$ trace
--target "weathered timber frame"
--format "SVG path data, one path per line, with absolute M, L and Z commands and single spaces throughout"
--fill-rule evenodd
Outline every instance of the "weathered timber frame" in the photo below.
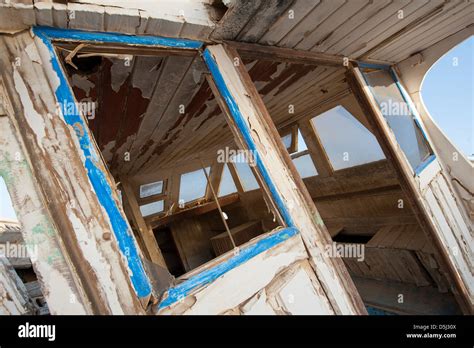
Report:
M 288 177 L 289 181 L 276 183 L 274 176 L 267 167 L 268 163 L 261 161 L 260 148 L 254 146 L 249 126 L 234 108 L 230 114 L 226 108 L 232 105 L 232 93 L 226 95 L 225 91 L 229 82 L 224 80 L 219 66 L 222 62 L 216 62 L 211 54 L 211 50 L 222 50 L 224 46 L 216 45 L 207 48 L 202 54 L 211 72 L 213 89 L 219 99 L 224 98 L 226 102 L 220 102 L 237 136 L 244 148 L 255 150 L 257 154 L 257 172 L 259 180 L 264 187 L 279 219 L 287 227 L 267 234 L 241 247 L 238 253 L 225 255 L 217 260 L 220 262 L 197 273 L 178 285 L 168 289 L 164 299 L 159 305 L 160 309 L 170 306 L 183 298 L 196 289 L 210 283 L 224 274 L 260 254 L 301 233 L 310 257 L 315 272 L 335 313 L 344 314 L 365 314 L 366 310 L 341 260 L 324 256 L 324 246 L 332 242 L 329 235 L 303 183 L 283 146 L 276 130 L 261 100 L 255 97 L 255 88 L 243 67 L 231 72 L 238 75 L 252 95 L 253 107 L 257 109 L 260 116 L 264 115 L 263 128 L 276 138 L 271 145 L 278 150 L 279 164 Z M 138 297 L 142 298 L 151 294 L 151 287 L 140 257 L 141 255 L 119 202 L 115 197 L 115 189 L 107 179 L 108 174 L 82 115 L 77 110 L 74 115 L 64 115 L 65 122 L 76 129 L 77 140 L 85 158 L 84 162 L 90 182 L 96 193 L 110 220 L 119 248 L 131 271 L 130 281 Z M 54 44 L 63 45 L 86 43 L 91 44 L 89 50 L 100 50 L 99 44 L 104 45 L 110 52 L 123 52 L 129 49 L 139 52 L 148 51 L 152 54 L 179 54 L 180 50 L 186 55 L 203 49 L 203 43 L 197 41 L 146 36 L 132 36 L 119 34 L 90 32 L 42 27 L 33 27 L 32 32 L 46 46 L 53 69 L 59 79 L 59 85 L 55 92 L 56 99 L 74 103 L 75 99 L 55 51 Z M 293 200 L 285 201 L 278 192 L 287 185 L 286 192 L 292 192 Z M 297 211 L 303 211 L 304 223 L 298 222 L 301 218 Z M 91 156 L 100 163 L 100 170 L 94 161 L 88 160 Z M 339 64 L 339 57 L 336 61 L 329 64 Z
M 319 282 L 335 312 L 341 314 L 359 314 L 366 313 L 365 308 L 345 267 L 340 259 L 327 257 L 324 253 L 324 248 L 332 242 L 328 232 L 303 182 L 281 140 L 277 130 L 243 63 L 236 63 L 243 62 L 235 48 L 225 45 L 212 45 L 204 50 L 203 56 L 213 78 L 208 80 L 222 110 L 240 146 L 245 149 L 254 153 L 255 168 L 263 189 L 277 210 L 283 223 L 290 228 L 297 228 L 300 232 Z
M 399 146 L 393 133 L 383 115 L 368 84 L 359 68 L 351 66 L 347 73 L 348 81 L 360 105 L 366 114 L 377 138 L 387 158 L 393 165 L 399 179 L 401 188 L 405 193 L 422 229 L 435 246 L 441 267 L 453 284 L 452 291 L 463 313 L 473 313 L 473 280 L 472 269 L 469 271 L 469 259 L 472 255 L 469 233 L 469 228 L 458 212 L 456 218 L 454 210 L 459 209 L 455 204 L 450 206 L 444 204 L 434 195 L 430 186 L 434 181 L 436 189 L 449 191 L 449 183 L 443 179 L 440 165 L 421 122 L 417 111 L 393 70 L 389 70 L 394 81 L 411 110 L 416 124 L 420 129 L 433 154 L 413 170 L 405 155 Z M 465 233 L 464 235 L 458 236 L 447 227 L 448 224 L 456 225 L 453 231 L 457 230 L 459 234 Z M 387 68 L 370 66 L 370 68 L 383 69 L 387 70 Z M 465 239 L 464 246 L 461 240 Z M 445 226 L 441 226 L 444 221 Z

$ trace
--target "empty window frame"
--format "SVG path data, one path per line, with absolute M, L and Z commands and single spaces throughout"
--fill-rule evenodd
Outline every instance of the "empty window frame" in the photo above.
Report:
M 236 169 L 238 175 L 240 179 L 244 191 L 249 191 L 254 190 L 259 188 L 259 185 L 251 169 L 249 164 L 249 160 L 241 153 L 237 154 L 239 155 L 232 157 L 232 161 Z
M 343 106 L 338 106 L 313 118 L 312 122 L 331 163 L 334 170 L 338 170 L 377 161 L 385 158 L 383 152 L 374 135 L 366 128 L 350 113 Z
M 293 144 L 294 144 L 293 148 L 287 148 L 289 152 L 295 166 L 298 172 L 302 178 L 314 176 L 318 174 L 310 155 L 306 144 L 298 128 L 296 128 L 294 133 L 289 133 L 293 135 L 294 139 Z
M 146 184 L 141 185 L 140 188 L 139 196 L 140 198 L 144 198 L 156 195 L 163 193 L 164 184 L 163 180 L 159 181 Z
M 207 179 L 205 174 L 202 169 L 198 169 L 198 170 L 182 174 L 180 179 L 179 200 L 179 204 L 190 202 L 204 197 L 206 192 L 207 184 Z M 210 166 L 205 169 L 209 175 L 210 170 Z
M 112 43 L 132 47 L 146 45 L 142 47 L 155 46 L 160 46 L 169 47 L 169 41 L 181 40 L 180 45 L 180 49 L 196 50 L 204 44 L 199 42 L 187 40 L 160 38 L 149 36 L 145 37 L 139 36 L 133 36 L 111 33 L 81 32 L 77 30 L 69 30 L 41 28 L 34 28 L 35 31 L 47 45 L 51 52 L 51 58 L 55 66 L 60 66 L 59 62 L 50 40 L 81 42 L 88 42 L 100 38 L 100 42 Z M 201 270 L 203 275 L 194 273 L 194 278 L 190 285 L 186 280 L 178 285 L 189 288 L 195 288 L 205 281 L 209 282 L 208 272 L 213 272 L 213 277 L 221 275 L 228 271 L 231 267 L 224 265 L 224 267 L 217 267 Z M 231 256 L 241 262 L 243 257 L 253 257 L 262 251 L 262 246 L 267 249 L 276 243 L 274 238 L 270 240 L 255 241 L 254 245 L 250 245 L 247 252 Z M 299 232 L 295 229 L 291 228 L 280 230 L 275 232 L 278 236 L 278 243 L 289 238 Z M 126 250 L 121 247 L 121 251 L 126 255 L 130 265 L 134 265 L 140 262 L 140 258 L 130 258 Z M 56 72 L 62 81 L 67 85 L 66 79 L 62 70 L 58 69 Z M 169 296 L 163 306 L 168 305 L 176 301 L 175 297 Z M 150 290 L 140 288 L 134 283 L 134 288 L 139 292 L 145 292 Z M 70 88 L 67 92 L 68 100 L 74 101 Z M 147 287 L 149 284 L 148 279 L 145 278 Z M 73 40 L 71 33 L 75 34 Z M 91 180 L 96 180 L 92 177 Z
M 140 211 L 143 217 L 144 217 L 156 214 L 163 212 L 164 208 L 164 203 L 163 199 L 158 201 L 146 204 L 140 206 Z
M 396 137 L 397 141 L 414 171 L 425 162 L 432 158 L 433 153 L 416 119 L 410 106 L 404 97 L 396 81 L 396 77 L 390 71 L 384 70 L 379 70 L 371 71 L 364 69 L 363 73 L 367 83 L 370 87 L 383 115 Z

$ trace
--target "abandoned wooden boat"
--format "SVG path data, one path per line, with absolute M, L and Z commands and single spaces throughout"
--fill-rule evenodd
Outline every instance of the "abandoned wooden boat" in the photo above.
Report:
M 371 1 L 367 0 L 276 1 L 212 0 L 185 1 L 28 1 L 0 1 L 0 168 L 21 225 L 3 229 L 17 234 L 16 245 L 26 245 L 30 257 L 20 267 L 9 257 L 0 258 L 0 314 L 352 314 L 383 313 L 412 314 L 472 314 L 474 301 L 473 258 L 473 166 L 437 126 L 424 106 L 419 92 L 426 72 L 442 55 L 473 34 L 473 2 L 458 0 Z M 0 241 L 7 241 L 7 234 L 0 233 Z

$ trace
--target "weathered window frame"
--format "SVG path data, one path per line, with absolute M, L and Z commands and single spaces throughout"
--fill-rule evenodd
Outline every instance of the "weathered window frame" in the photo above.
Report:
M 168 289 L 168 296 L 159 304 L 159 308 L 167 307 L 182 299 L 195 289 L 207 284 L 259 254 L 285 241 L 299 233 L 298 229 L 294 227 L 290 215 L 278 194 L 272 181 L 252 141 L 248 135 L 250 131 L 246 125 L 241 120 L 243 116 L 238 112 L 233 114 L 240 130 L 246 139 L 249 146 L 256 154 L 256 165 L 271 193 L 286 226 L 280 230 L 267 232 L 255 241 L 249 242 L 239 249 L 237 253 L 230 251 L 217 258 L 218 263 L 210 268 L 202 267 L 202 270 L 193 271 L 193 275 L 181 283 Z M 79 30 L 44 27 L 33 27 L 32 31 L 48 48 L 52 65 L 60 81 L 59 85 L 55 92 L 57 100 L 67 100 L 74 103 L 75 98 L 62 67 L 54 46 L 55 42 L 70 43 L 85 43 L 115 45 L 133 50 L 150 49 L 169 50 L 168 55 L 181 51 L 186 53 L 202 51 L 204 43 L 192 40 L 151 36 L 137 36 L 114 33 L 94 32 L 88 32 Z M 129 233 L 124 217 L 119 213 L 121 209 L 113 198 L 113 188 L 105 178 L 98 178 L 94 176 L 94 168 L 88 170 L 89 180 L 96 191 L 99 199 L 101 194 L 105 196 L 106 202 L 102 202 L 110 219 L 113 223 L 112 227 L 119 243 L 119 248 L 126 258 L 129 266 L 133 270 L 133 274 L 141 277 L 139 282 L 131 276 L 131 281 L 134 288 L 139 297 L 143 297 L 151 293 L 151 285 L 138 252 L 136 240 Z M 63 115 L 67 124 L 77 129 L 76 121 L 83 127 L 84 132 L 75 131 L 85 157 L 90 157 L 91 150 L 95 159 L 102 160 L 100 154 L 95 153 L 94 146 L 88 146 L 91 142 L 91 136 L 83 116 L 76 110 L 73 122 Z M 203 57 L 219 89 L 225 94 L 226 86 L 221 76 L 218 68 L 206 48 L 203 53 Z M 123 237 L 128 237 L 128 243 L 123 242 Z M 52 85 L 58 81 L 51 81 Z
M 384 70 L 388 72 L 393 80 L 399 91 L 404 101 L 408 107 L 412 115 L 412 119 L 415 127 L 419 130 L 425 143 L 429 149 L 430 155 L 426 158 L 415 168 L 410 167 L 413 171 L 414 175 L 419 176 L 436 158 L 433 147 L 430 143 L 420 120 L 420 116 L 416 108 L 412 103 L 411 99 L 401 83 L 394 69 L 390 66 L 383 65 L 377 64 L 371 64 L 359 62 L 357 66 L 361 69 L 369 69 Z M 375 94 L 367 79 L 366 75 L 361 71 L 362 75 L 365 81 L 370 88 L 372 94 L 375 95 Z M 384 120 L 388 123 L 386 119 Z M 404 155 L 406 154 L 402 151 Z

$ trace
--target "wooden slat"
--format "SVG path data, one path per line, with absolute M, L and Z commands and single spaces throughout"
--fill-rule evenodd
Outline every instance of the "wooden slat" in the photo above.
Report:
M 330 36 L 343 24 L 361 9 L 365 7 L 369 2 L 369 0 L 352 0 L 345 3 L 322 22 L 315 22 L 315 28 L 310 34 L 305 36 L 295 47 L 297 49 L 308 50 L 321 42 Z
M 150 146 L 149 141 L 153 132 L 163 115 L 166 108 L 174 94 L 178 89 L 183 78 L 193 62 L 193 58 L 187 57 L 169 57 L 165 60 L 161 75 L 157 82 L 147 110 L 144 116 L 137 134 L 128 150 L 130 154 L 130 162 L 124 163 L 120 170 L 123 174 L 130 173 L 135 163 L 146 150 Z
M 294 1 L 292 0 L 267 0 L 262 2 L 262 3 L 258 9 L 258 15 L 253 16 L 243 29 L 242 29 L 237 37 L 238 41 L 251 42 L 257 42 L 266 33 L 268 29 L 289 7 Z
M 265 34 L 260 40 L 259 43 L 272 46 L 277 45 L 280 40 L 296 25 L 302 20 L 319 4 L 320 0 L 315 0 L 310 3 L 306 1 L 295 1 L 288 10 L 286 14 L 281 15 L 279 19 L 271 26 Z M 292 15 L 290 18 L 290 9 L 292 11 Z
M 342 56 L 313 52 L 309 52 L 302 50 L 297 50 L 290 48 L 270 46 L 266 46 L 258 44 L 233 41 L 225 41 L 225 43 L 235 48 L 244 59 L 254 59 L 287 62 L 295 64 L 327 65 L 330 66 L 338 66 L 342 67 L 344 62 L 344 57 Z
M 306 35 L 307 37 L 308 31 L 314 30 L 315 26 L 322 22 L 333 13 L 337 11 L 345 2 L 344 0 L 321 0 L 317 6 L 300 22 L 292 28 L 290 32 L 278 43 L 279 46 L 292 48 L 296 46 Z

